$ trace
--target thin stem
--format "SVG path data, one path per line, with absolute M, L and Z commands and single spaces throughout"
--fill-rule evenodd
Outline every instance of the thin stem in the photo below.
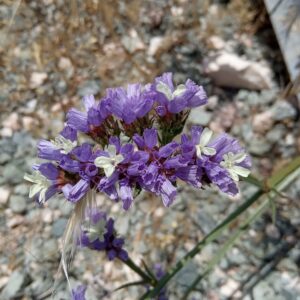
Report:
M 129 258 L 126 261 L 120 260 L 125 264 L 132 270 L 136 273 L 145 281 L 149 284 L 153 286 L 155 283 L 152 278 L 151 278 L 137 265 Z

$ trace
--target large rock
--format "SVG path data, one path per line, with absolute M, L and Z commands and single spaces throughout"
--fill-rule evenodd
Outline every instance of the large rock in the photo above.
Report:
M 223 52 L 209 58 L 205 62 L 205 70 L 208 75 L 213 79 L 216 85 L 227 87 L 238 88 L 243 88 L 253 90 L 259 90 L 270 89 L 272 86 L 272 74 L 270 69 L 266 66 L 260 63 L 246 60 L 234 54 Z
M 10 277 L 8 282 L 2 291 L 0 295 L 0 299 L 7 300 L 16 299 L 16 297 L 19 291 L 20 291 L 26 280 L 26 278 L 25 274 L 20 272 L 21 271 L 14 271 Z

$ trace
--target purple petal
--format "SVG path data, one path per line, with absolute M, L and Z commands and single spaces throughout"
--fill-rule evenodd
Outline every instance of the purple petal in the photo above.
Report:
M 133 201 L 132 189 L 129 185 L 123 184 L 120 183 L 120 191 L 119 195 L 123 203 L 123 208 L 124 210 L 128 210 L 130 207 Z
M 56 180 L 59 174 L 59 172 L 56 166 L 51 163 L 44 163 L 40 165 L 39 165 L 38 169 L 42 174 L 43 175 L 47 178 L 51 180 Z
M 182 168 L 177 169 L 176 174 L 177 177 L 182 180 L 198 188 L 200 188 L 201 184 L 198 179 L 197 176 L 197 169 L 198 169 L 196 165 L 192 166 L 189 166 Z
M 112 136 L 111 138 L 110 136 L 109 143 L 109 144 L 114 145 L 116 149 L 116 152 L 119 153 L 121 148 L 121 146 L 120 139 L 118 137 L 114 136 Z
M 186 108 L 187 106 L 187 99 L 182 96 L 178 97 L 176 97 L 171 101 L 169 101 L 168 105 L 168 109 L 171 113 L 175 114 L 180 112 Z
M 162 158 L 166 158 L 173 154 L 174 152 L 178 147 L 178 143 L 174 142 L 172 142 L 160 148 L 159 153 L 159 157 Z
M 127 251 L 126 251 L 123 249 L 122 249 L 118 252 L 118 256 L 121 260 L 126 261 L 127 261 L 129 257 Z
M 74 289 L 72 291 L 72 300 L 84 300 L 86 299 L 85 296 L 86 289 L 87 287 L 83 285 L 80 285 L 78 286 Z
M 77 132 L 74 128 L 67 125 L 68 126 L 65 126 L 63 130 L 60 133 L 60 135 L 67 139 L 72 141 L 76 141 L 77 139 Z
M 177 193 L 176 189 L 168 179 L 165 179 L 162 185 L 161 186 L 161 194 L 163 202 L 163 204 L 167 207 L 169 207 L 173 202 L 175 198 Z
M 67 124 L 72 127 L 79 131 L 84 132 L 86 132 L 85 133 L 89 131 L 87 116 L 86 114 L 75 109 L 70 109 L 68 113 L 67 114 Z
M 92 155 L 92 145 L 88 143 L 83 143 L 82 145 L 77 147 L 72 150 L 72 154 L 75 155 L 75 156 L 79 161 L 84 162 L 88 162 Z
M 157 144 L 158 140 L 157 134 L 157 130 L 155 129 L 145 129 L 143 135 L 146 146 L 150 149 L 154 148 Z
M 145 147 L 145 143 L 143 137 L 142 137 L 137 134 L 136 133 L 133 137 L 133 140 L 138 147 L 139 149 L 143 150 Z
M 80 163 L 77 161 L 70 158 L 71 157 L 66 155 L 60 160 L 59 165 L 60 167 L 65 170 L 72 173 L 76 173 L 80 171 Z
M 108 258 L 110 261 L 114 259 L 115 257 L 116 259 L 117 254 L 116 250 L 112 249 L 110 250 L 109 250 L 107 254 Z
M 86 95 L 88 96 L 84 96 L 82 100 L 85 107 L 86 112 L 87 111 L 93 107 L 95 103 L 95 99 L 93 95 Z
M 100 113 L 98 109 L 94 107 L 91 107 L 88 111 L 87 116 L 88 114 L 88 124 L 96 126 L 100 126 L 103 121 L 103 120 Z
M 67 200 L 71 201 L 69 202 L 74 202 L 74 203 L 82 199 L 83 196 L 87 193 L 90 188 L 90 185 L 88 181 L 81 179 L 68 191 L 68 195 Z
M 189 107 L 191 108 L 206 104 L 208 99 L 207 98 L 206 92 L 204 90 L 202 86 L 199 86 L 195 84 L 192 80 L 188 79 L 185 85 L 188 91 L 190 91 L 192 95 L 187 101 Z
M 61 154 L 60 150 L 55 147 L 51 142 L 45 140 L 41 140 L 38 144 L 37 148 L 38 150 L 38 157 L 43 159 L 52 160 L 56 160 L 56 161 L 60 160 L 63 156 L 63 154 Z

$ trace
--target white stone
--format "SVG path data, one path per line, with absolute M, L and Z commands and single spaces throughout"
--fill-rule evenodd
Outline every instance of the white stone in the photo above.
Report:
M 10 191 L 9 189 L 4 187 L 0 187 L 0 204 L 2 204 L 2 205 L 7 203 L 11 192 Z
M 243 88 L 253 90 L 258 90 L 269 89 L 273 87 L 272 78 L 272 73 L 269 67 L 268 67 L 262 63 L 247 60 L 234 54 L 226 52 L 222 52 L 214 56 L 208 58 L 204 63 L 205 69 L 205 73 L 213 79 L 216 85 L 227 87 L 238 88 Z
M 37 120 L 29 116 L 24 116 L 22 119 L 22 124 L 24 129 L 29 131 L 33 129 L 38 123 Z
M 58 65 L 59 68 L 63 70 L 70 68 L 74 67 L 72 65 L 72 64 L 71 60 L 69 58 L 65 57 L 61 57 L 59 60 Z
M 151 56 L 155 56 L 159 51 L 162 47 L 164 43 L 164 37 L 160 36 L 155 37 L 151 38 L 148 50 L 148 55 Z
M 272 113 L 270 111 L 266 111 L 256 115 L 253 117 L 253 121 L 252 123 L 254 131 L 258 133 L 264 133 L 271 129 L 273 125 Z
M 220 291 L 221 295 L 226 297 L 230 297 L 235 290 L 239 287 L 239 283 L 231 279 L 229 279 L 222 287 L 221 285 Z
M 136 30 L 135 29 L 131 29 L 129 32 L 128 36 L 124 36 L 121 41 L 122 41 L 122 43 L 128 52 L 133 53 L 139 50 L 143 50 L 145 49 L 145 45 L 139 36 Z
M 13 131 L 20 129 L 19 121 L 19 117 L 17 113 L 16 112 L 12 112 L 2 123 L 3 127 L 8 128 L 9 128 Z
M 208 40 L 208 46 L 213 49 L 218 50 L 220 50 L 224 48 L 225 47 L 225 43 L 223 39 L 218 36 L 211 36 Z
M 31 74 L 30 81 L 30 87 L 32 88 L 36 88 L 42 85 L 47 78 L 48 77 L 47 73 L 41 72 L 34 72 Z

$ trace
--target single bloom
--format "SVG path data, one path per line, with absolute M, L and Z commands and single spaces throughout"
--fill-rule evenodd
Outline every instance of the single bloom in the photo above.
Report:
M 185 84 L 181 84 L 176 87 L 174 86 L 172 77 L 173 77 L 172 73 L 165 73 L 161 76 L 156 78 L 153 89 L 157 94 L 156 99 L 158 102 L 158 106 L 156 110 L 160 116 L 164 116 L 167 112 L 175 114 L 180 112 L 184 110 L 203 105 L 207 103 L 207 96 L 202 86 L 196 85 L 193 81 L 188 79 Z
M 105 152 L 106 156 L 101 156 L 97 157 L 94 161 L 95 166 L 99 168 L 103 169 L 106 177 L 110 177 L 114 172 L 116 168 L 116 166 L 124 160 L 124 157 L 121 153 L 117 154 L 117 150 L 115 145 L 108 145 L 108 146 L 105 150 Z
M 30 188 L 29 193 L 29 197 L 37 197 L 38 203 L 43 203 L 50 198 L 55 194 L 61 191 L 62 187 L 67 183 L 64 177 L 63 171 L 58 169 L 56 166 L 51 163 L 45 163 L 40 165 L 34 166 L 34 170 L 33 170 L 32 174 L 25 174 L 24 179 L 32 183 L 33 183 Z

